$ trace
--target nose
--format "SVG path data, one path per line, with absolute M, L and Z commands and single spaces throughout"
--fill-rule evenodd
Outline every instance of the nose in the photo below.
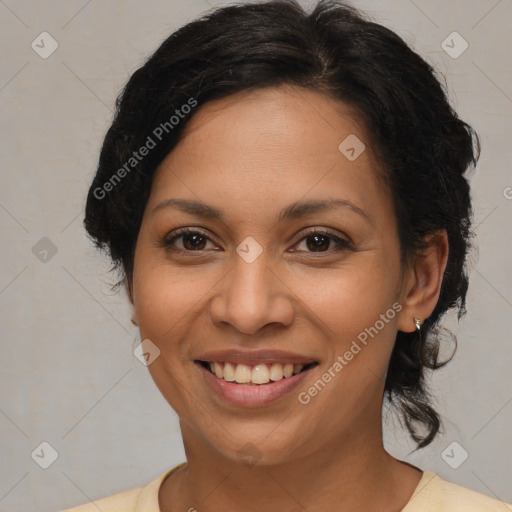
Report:
M 226 274 L 217 287 L 217 292 L 210 302 L 210 316 L 213 323 L 218 326 L 230 326 L 240 332 L 250 335 L 257 333 L 271 324 L 282 327 L 288 326 L 293 322 L 294 312 L 293 293 L 274 268 L 271 267 L 264 251 L 256 260 L 249 263 L 239 256 L 235 255 L 232 269 Z

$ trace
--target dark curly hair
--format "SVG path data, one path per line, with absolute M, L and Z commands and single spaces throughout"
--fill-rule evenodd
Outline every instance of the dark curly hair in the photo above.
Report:
M 475 131 L 458 117 L 450 105 L 445 90 L 432 67 L 409 47 L 396 33 L 372 21 L 356 9 L 333 0 L 322 0 L 308 13 L 295 0 L 275 0 L 251 4 L 237 4 L 216 9 L 172 33 L 140 68 L 135 71 L 117 99 L 114 119 L 104 139 L 97 171 L 87 197 L 84 225 L 95 246 L 107 252 L 122 278 L 113 288 L 125 283 L 130 291 L 133 269 L 135 245 L 156 168 L 178 143 L 187 123 L 202 104 L 242 91 L 287 84 L 315 91 L 353 107 L 362 118 L 373 149 L 384 169 L 383 177 L 390 190 L 397 220 L 402 264 L 407 265 L 418 251 L 425 247 L 425 236 L 440 230 L 447 230 L 449 254 L 438 302 L 432 314 L 423 324 L 420 332 L 398 332 L 385 383 L 385 395 L 400 411 L 402 420 L 419 449 L 428 445 L 440 430 L 440 418 L 431 405 L 425 379 L 425 370 L 438 368 L 446 363 L 438 361 L 441 338 L 436 331 L 441 316 L 450 308 L 457 308 L 459 320 L 465 312 L 465 299 L 468 286 L 467 261 L 473 235 L 471 230 L 472 214 L 469 185 L 463 173 L 477 164 L 481 145 Z M 137 153 L 140 148 L 149 146 L 150 139 L 155 143 L 142 159 Z

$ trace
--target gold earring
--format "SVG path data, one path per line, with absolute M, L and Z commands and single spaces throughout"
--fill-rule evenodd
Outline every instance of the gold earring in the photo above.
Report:
M 415 318 L 414 317 L 415 326 L 417 331 L 420 331 L 421 327 L 421 319 Z

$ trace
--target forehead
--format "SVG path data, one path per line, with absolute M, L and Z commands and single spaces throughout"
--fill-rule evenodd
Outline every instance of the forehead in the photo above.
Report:
M 185 196 L 205 200 L 215 195 L 222 206 L 228 207 L 230 198 L 254 213 L 259 205 L 263 211 L 279 203 L 295 201 L 300 198 L 310 199 L 318 197 L 343 198 L 359 204 L 363 208 L 387 199 L 377 172 L 377 163 L 365 130 L 354 109 L 322 94 L 297 87 L 281 86 L 242 92 L 219 100 L 212 101 L 199 108 L 187 125 L 179 143 L 160 165 L 155 175 L 150 203 L 167 199 L 170 195 L 176 197 Z
M 318 92 L 290 85 L 242 91 L 222 99 L 208 102 L 198 110 L 184 129 L 182 142 L 192 137 L 195 143 L 201 140 L 224 139 L 224 144 L 241 144 L 247 150 L 252 147 L 256 150 L 266 147 L 276 150 L 299 149 L 303 152 L 316 152 L 320 146 L 339 157 L 338 148 L 339 144 L 346 136 L 358 134 L 360 139 L 368 139 L 358 112 L 355 108 Z M 230 137 L 224 137 L 228 132 Z

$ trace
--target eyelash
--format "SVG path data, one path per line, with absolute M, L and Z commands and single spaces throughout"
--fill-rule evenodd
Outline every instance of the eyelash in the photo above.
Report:
M 314 235 L 320 235 L 328 238 L 337 244 L 337 248 L 333 250 L 321 251 L 293 251 L 296 252 L 304 252 L 316 255 L 330 254 L 344 250 L 353 250 L 353 246 L 350 242 L 335 235 L 327 231 L 318 229 L 314 229 L 303 236 L 295 245 Z M 188 234 L 197 234 L 212 242 L 210 238 L 203 232 L 201 230 L 188 228 L 180 228 L 173 233 L 172 238 L 166 235 L 162 240 L 160 245 L 165 248 L 177 252 L 190 254 L 193 253 L 202 253 L 206 251 L 204 249 L 196 250 L 189 250 L 173 247 L 174 242 Z

